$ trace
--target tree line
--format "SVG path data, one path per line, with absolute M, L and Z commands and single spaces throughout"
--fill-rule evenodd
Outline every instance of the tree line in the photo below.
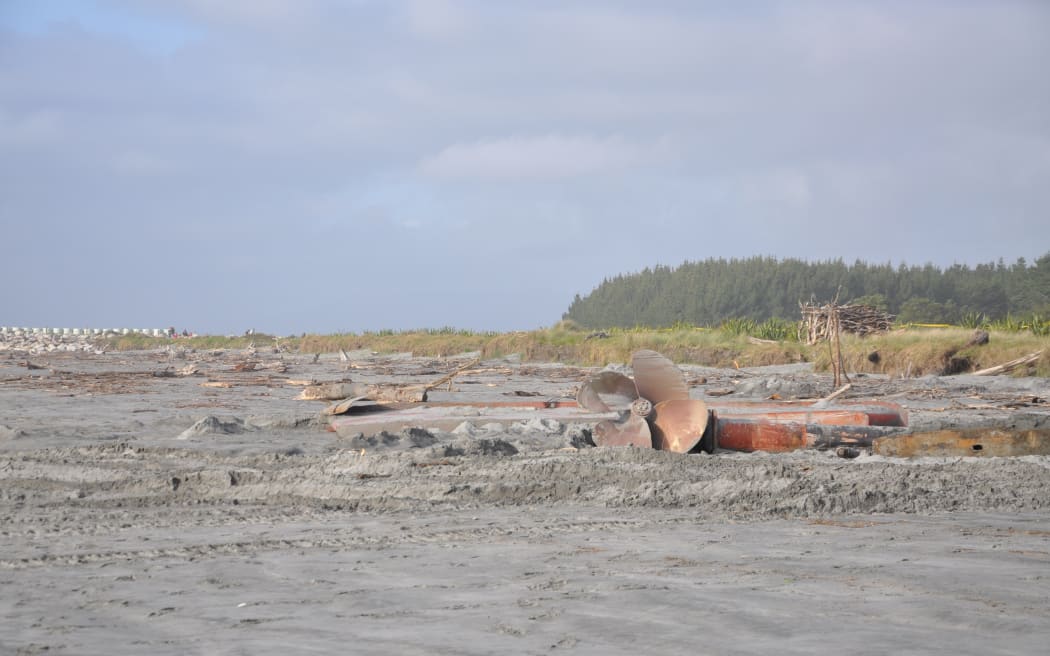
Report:
M 1022 257 L 1009 266 L 1001 260 L 972 267 L 959 263 L 943 269 L 932 264 L 914 265 L 870 264 L 859 260 L 850 265 L 840 259 L 815 262 L 759 256 L 741 259 L 711 258 L 674 267 L 659 266 L 606 279 L 586 297 L 577 294 L 563 317 L 588 328 L 649 326 L 666 327 L 682 323 L 714 326 L 734 317 L 764 321 L 771 318 L 797 320 L 800 302 L 831 302 L 868 304 L 896 315 L 901 322 L 953 323 L 981 320 L 996 320 L 1006 316 L 1033 314 L 1050 317 L 1050 251 L 1030 264 Z

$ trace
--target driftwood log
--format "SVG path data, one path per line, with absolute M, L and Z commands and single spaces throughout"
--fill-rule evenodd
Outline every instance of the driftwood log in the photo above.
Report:
M 973 374 L 979 376 L 997 375 L 1008 372 L 1020 366 L 1031 364 L 1039 360 L 1042 356 L 1044 350 L 1041 350 L 1005 363 L 1000 365 L 980 370 Z

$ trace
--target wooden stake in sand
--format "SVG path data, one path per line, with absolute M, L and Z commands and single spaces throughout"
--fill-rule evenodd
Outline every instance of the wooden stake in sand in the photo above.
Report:
M 851 382 L 846 372 L 841 349 L 841 323 L 837 295 L 835 301 L 822 308 L 827 317 L 828 343 L 834 377 L 834 384 L 836 388 L 841 387 L 843 377 L 847 382 Z

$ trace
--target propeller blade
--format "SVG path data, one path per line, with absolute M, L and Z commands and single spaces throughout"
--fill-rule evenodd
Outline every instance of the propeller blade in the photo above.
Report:
M 593 440 L 597 446 L 633 446 L 641 448 L 652 448 L 652 439 L 650 429 L 646 419 L 631 413 L 624 421 L 616 422 L 605 420 L 596 425 L 593 431 Z
M 601 398 L 589 381 L 582 383 L 578 391 L 576 398 L 578 406 L 592 412 L 608 412 L 612 410 Z
M 634 400 L 639 397 L 633 380 L 622 374 L 612 371 L 602 371 L 592 377 L 581 385 L 577 398 L 579 405 L 594 412 L 606 412 L 614 408 L 626 408 Z
M 673 399 L 656 404 L 649 420 L 651 424 L 652 444 L 654 448 L 679 453 L 689 453 L 701 440 L 707 427 L 710 412 L 703 400 Z
M 638 396 L 648 399 L 655 405 L 665 401 L 674 400 L 689 400 L 689 392 L 683 374 L 673 362 L 664 356 L 652 350 L 638 350 L 632 356 L 632 364 Z

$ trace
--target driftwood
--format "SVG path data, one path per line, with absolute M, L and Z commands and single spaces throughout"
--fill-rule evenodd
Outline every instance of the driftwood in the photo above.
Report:
M 382 403 L 422 402 L 426 400 L 427 386 L 418 385 L 371 384 L 363 383 L 335 382 L 306 386 L 296 399 L 303 400 L 340 401 L 353 398 L 366 399 Z
M 821 403 L 825 404 L 837 398 L 852 388 L 852 384 L 850 383 L 840 387 L 830 394 L 819 401 L 817 405 Z
M 864 335 L 891 330 L 895 316 L 866 305 L 839 305 L 832 303 L 820 306 L 810 303 L 800 305 L 802 316 L 798 331 L 799 340 L 809 345 L 834 338 L 834 324 L 837 323 L 839 332 Z
M 1044 350 L 1040 350 L 1017 359 L 992 367 L 976 371 L 973 375 L 981 376 L 996 375 L 1008 372 L 1018 367 L 1035 362 L 1041 358 Z
M 450 386 L 453 379 L 462 372 L 474 367 L 480 362 L 480 357 L 475 359 L 434 381 L 426 384 L 405 385 L 385 384 L 372 384 L 341 382 L 307 386 L 297 398 L 305 400 L 330 400 L 339 402 L 331 405 L 322 412 L 327 415 L 337 415 L 346 413 L 357 404 L 364 401 L 372 401 L 380 404 L 417 403 L 425 402 L 429 391 L 446 384 Z
M 347 412 L 358 403 L 368 400 L 367 397 L 362 396 L 360 397 L 353 397 L 345 399 L 329 406 L 322 411 L 324 415 L 330 416 L 343 414 Z
M 356 403 L 366 400 L 382 404 L 399 403 L 416 403 L 425 402 L 429 391 L 447 383 L 451 386 L 451 381 L 459 374 L 475 366 L 481 361 L 479 357 L 432 382 L 427 384 L 405 385 L 349 383 L 334 383 L 307 386 L 298 398 L 306 400 L 329 400 L 340 401 L 323 410 L 326 415 L 338 415 L 349 411 Z
M 306 386 L 297 398 L 300 400 L 340 400 L 356 396 L 362 396 L 366 394 L 368 386 L 360 383 L 338 382 L 334 382 Z
M 763 339 L 751 336 L 747 336 L 747 341 L 752 344 L 758 345 L 765 344 L 775 344 L 778 343 L 774 340 Z
M 420 385 L 409 385 L 405 386 L 393 385 L 369 385 L 365 396 L 371 400 L 381 403 L 406 403 L 410 402 L 415 403 L 427 401 L 427 396 L 428 386 Z
M 461 373 L 478 365 L 481 360 L 479 357 L 472 360 L 466 364 L 459 367 L 453 371 L 439 379 L 432 382 L 424 386 L 424 391 L 435 389 L 447 383 L 451 391 L 451 383 L 454 378 Z

